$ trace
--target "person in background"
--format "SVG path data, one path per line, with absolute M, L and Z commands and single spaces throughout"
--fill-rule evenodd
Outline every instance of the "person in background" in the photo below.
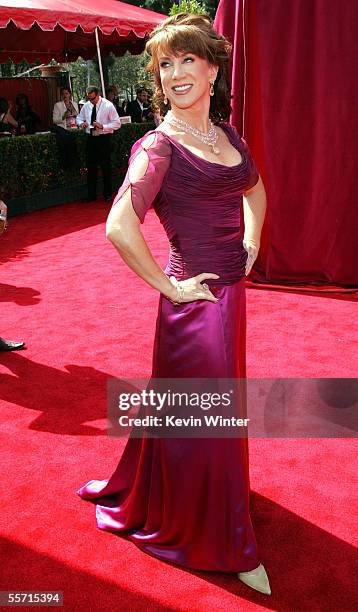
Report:
M 115 99 L 116 103 L 118 103 L 119 97 L 119 92 L 118 88 L 115 84 L 111 84 L 107 86 L 114 91 Z
M 0 336 L 0 351 L 12 351 L 21 349 L 25 348 L 25 342 L 21 341 L 14 341 L 6 340 Z M 0 235 L 3 233 L 6 227 L 7 207 L 2 199 L 3 195 L 3 190 L 4 189 L 0 188 Z
M 129 102 L 128 99 L 124 99 L 119 109 L 119 113 L 118 113 L 120 117 L 127 116 L 129 115 L 128 110 L 128 106 Z
M 53 111 L 53 124 L 65 129 L 77 128 L 76 117 L 79 113 L 79 109 L 77 103 L 72 100 L 72 95 L 71 90 L 67 87 L 62 87 L 60 91 L 61 101 L 55 103 Z
M 23 93 L 19 93 L 16 97 L 16 106 L 17 108 L 15 118 L 18 123 L 18 134 L 33 134 L 37 131 L 40 126 L 41 121 L 38 115 L 33 111 L 28 99 L 27 95 Z
M 79 111 L 79 113 L 86 102 L 87 100 L 83 98 L 78 102 Z
M 144 105 L 144 112 L 143 110 L 144 116 L 146 121 L 154 121 L 154 114 L 152 106 L 152 93 L 151 91 L 147 89 L 146 91 L 147 95 L 147 97 L 146 101 Z
M 146 90 L 143 86 L 136 91 L 136 99 L 129 102 L 127 108 L 127 114 L 131 116 L 132 123 L 141 123 L 146 121 L 146 113 L 147 113 L 145 104 L 147 103 L 147 99 L 148 95 Z
M 113 103 L 117 110 L 120 106 L 119 93 L 118 87 L 116 85 L 112 84 L 112 85 L 107 86 L 114 91 L 114 99 L 112 103 Z
M 17 122 L 12 115 L 11 112 L 12 105 L 4 98 L 0 98 L 0 133 L 10 132 L 18 127 L 18 123 Z
M 128 116 L 127 110 L 128 100 L 123 100 L 122 104 L 120 103 L 118 87 L 114 85 L 110 85 L 106 90 L 106 98 L 112 102 L 116 109 L 119 117 Z
M 88 194 L 87 201 L 92 201 L 96 200 L 97 183 L 97 171 L 99 165 L 102 170 L 104 189 L 104 198 L 106 202 L 111 201 L 112 197 L 111 168 L 111 134 L 121 127 L 120 119 L 114 105 L 108 100 L 100 96 L 98 87 L 90 86 L 87 91 L 87 96 L 88 100 L 84 105 L 76 119 L 78 126 L 86 129 L 87 139 L 86 144 L 87 178 Z
M 116 96 L 116 89 L 114 86 L 110 86 L 106 88 L 106 99 L 110 101 L 114 106 L 119 116 L 119 114 L 120 108 L 118 104 L 118 99 Z
M 69 87 L 62 87 L 60 91 L 62 100 L 55 103 L 53 111 L 53 125 L 50 130 L 56 135 L 57 145 L 62 168 L 66 169 L 73 167 L 77 159 L 77 154 L 76 141 L 73 136 L 72 130 L 77 128 L 76 118 L 79 112 L 78 105 L 72 99 L 71 91 Z

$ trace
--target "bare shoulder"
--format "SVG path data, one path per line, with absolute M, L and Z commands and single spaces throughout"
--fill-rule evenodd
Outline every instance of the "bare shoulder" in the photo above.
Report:
M 139 140 L 137 140 L 132 150 L 132 153 L 139 153 L 139 151 L 151 153 L 162 158 L 167 158 L 171 157 L 171 151 L 172 153 L 171 145 L 169 139 L 165 135 L 162 130 L 155 129 L 150 131 L 142 136 Z
M 154 131 L 156 132 L 160 132 L 169 135 L 171 131 L 170 125 L 164 121 L 162 121 L 162 122 L 159 126 L 158 125 Z
M 170 137 L 175 137 L 179 139 L 182 132 L 179 131 L 173 126 L 164 121 L 154 130 Z
M 163 142 L 165 139 L 163 138 L 163 134 L 164 130 L 159 130 L 159 128 L 154 129 L 156 130 L 152 130 L 139 139 L 143 148 L 148 148 L 152 147 L 155 143 Z

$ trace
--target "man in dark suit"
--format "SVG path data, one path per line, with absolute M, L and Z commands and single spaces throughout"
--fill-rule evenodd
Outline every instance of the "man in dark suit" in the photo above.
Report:
M 143 86 L 136 91 L 137 96 L 136 100 L 129 102 L 127 106 L 127 114 L 131 116 L 131 121 L 134 123 L 141 123 L 147 120 L 148 115 L 151 109 L 146 106 L 148 98 L 148 94 L 146 89 Z
M 21 341 L 17 342 L 6 340 L 0 337 L 0 351 L 8 351 L 17 350 L 25 348 L 25 342 Z M 2 194 L 2 190 L 0 187 L 0 234 L 2 234 L 6 226 L 6 222 L 7 208 L 5 204 L 1 198 Z

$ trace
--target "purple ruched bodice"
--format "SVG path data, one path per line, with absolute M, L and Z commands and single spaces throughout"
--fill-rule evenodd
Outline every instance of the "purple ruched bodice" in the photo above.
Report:
M 114 202 L 114 206 L 131 184 L 133 207 L 142 223 L 148 208 L 153 207 L 164 228 L 170 243 L 169 261 L 165 271 L 168 275 L 173 275 L 179 280 L 185 279 L 203 272 L 210 272 L 219 275 L 220 279 L 210 282 L 216 285 L 229 285 L 241 279 L 244 275 L 247 254 L 240 238 L 240 208 L 243 193 L 257 183 L 259 175 L 247 144 L 230 124 L 223 122 L 219 125 L 225 132 L 231 143 L 241 154 L 242 160 L 240 164 L 230 167 L 204 160 L 174 139 L 161 131 L 155 130 L 150 131 L 133 145 L 128 172 Z M 148 166 L 143 177 L 131 181 L 131 165 L 135 160 L 138 153 L 144 149 L 148 156 Z

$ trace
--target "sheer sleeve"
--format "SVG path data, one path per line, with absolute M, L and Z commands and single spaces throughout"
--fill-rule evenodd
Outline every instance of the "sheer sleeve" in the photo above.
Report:
M 162 132 L 153 130 L 135 142 L 131 150 L 128 170 L 124 180 L 113 202 L 113 206 L 118 206 L 123 195 L 130 189 L 132 206 L 142 224 L 146 214 L 151 207 L 160 189 L 163 182 L 171 161 L 171 147 L 170 143 Z

